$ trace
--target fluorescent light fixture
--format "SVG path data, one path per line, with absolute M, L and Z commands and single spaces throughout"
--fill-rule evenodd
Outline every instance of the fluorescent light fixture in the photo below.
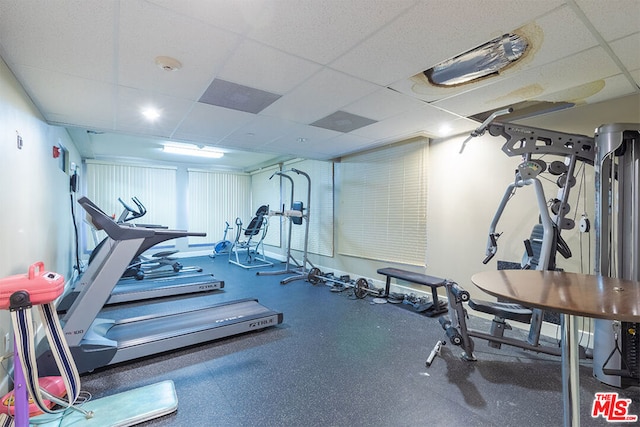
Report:
M 160 112 L 159 110 L 155 108 L 150 107 L 142 110 L 142 114 L 146 119 L 150 121 L 154 121 L 160 117 Z
M 223 152 L 216 150 L 210 147 L 190 145 L 179 145 L 167 144 L 163 146 L 163 151 L 167 153 L 174 154 L 185 155 L 197 157 L 214 158 L 220 158 L 224 156 Z

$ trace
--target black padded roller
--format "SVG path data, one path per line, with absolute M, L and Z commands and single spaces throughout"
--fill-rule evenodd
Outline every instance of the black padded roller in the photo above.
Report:
M 455 297 L 461 301 L 465 302 L 470 300 L 470 296 L 469 292 L 460 287 L 459 285 L 454 283 L 451 287 L 451 290 Z

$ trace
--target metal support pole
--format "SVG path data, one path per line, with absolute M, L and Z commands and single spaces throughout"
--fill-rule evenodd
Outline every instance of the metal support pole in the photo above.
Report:
M 576 316 L 567 314 L 561 315 L 562 333 L 561 343 L 562 349 L 562 379 L 563 391 L 564 427 L 580 427 L 580 406 L 579 383 L 578 334 Z

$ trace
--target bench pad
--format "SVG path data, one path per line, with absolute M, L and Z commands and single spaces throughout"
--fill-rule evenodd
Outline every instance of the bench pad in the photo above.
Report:
M 493 302 L 473 299 L 469 301 L 469 305 L 472 309 L 507 319 L 524 323 L 529 323 L 533 312 L 527 308 L 515 303 L 497 302 Z
M 383 268 L 377 270 L 377 273 L 383 275 L 391 277 L 422 285 L 431 286 L 441 286 L 445 284 L 446 280 L 423 274 L 404 270 L 395 268 Z

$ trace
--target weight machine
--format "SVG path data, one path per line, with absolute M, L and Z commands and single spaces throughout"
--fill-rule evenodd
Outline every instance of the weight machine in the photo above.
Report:
M 596 275 L 613 277 L 640 282 L 640 124 L 611 124 L 600 126 L 596 131 L 595 138 L 597 150 L 595 166 L 596 184 L 596 207 L 595 220 L 596 242 Z M 594 374 L 601 382 L 618 387 L 640 384 L 640 332 L 638 323 L 603 320 L 594 320 L 594 353 L 593 358 Z
M 285 217 L 289 219 L 289 225 L 287 241 L 287 251 L 285 265 L 285 269 L 278 271 L 265 271 L 257 272 L 257 275 L 268 275 L 295 274 L 280 281 L 281 284 L 286 284 L 296 280 L 307 280 L 310 269 L 315 268 L 308 258 L 309 215 L 311 192 L 311 179 L 307 173 L 291 167 L 291 170 L 277 171 L 272 174 L 269 179 L 277 175 L 285 178 L 289 180 L 291 185 L 291 210 L 285 210 L 283 205 L 282 211 L 270 211 L 269 215 Z M 293 225 L 300 225 L 305 222 L 303 258 L 302 262 L 298 262 L 291 253 L 291 244 Z M 305 207 L 301 201 L 294 201 L 294 180 L 287 172 L 293 172 L 306 178 L 307 182 L 307 201 Z
M 464 141 L 460 153 L 471 137 L 482 135 L 487 129 L 492 136 L 503 136 L 507 141 L 501 149 L 509 156 L 522 156 L 522 161 L 518 166 L 514 180 L 507 188 L 490 226 L 484 265 L 497 253 L 497 240 L 502 235 L 495 230 L 506 206 L 518 189 L 530 186 L 534 189 L 539 215 L 539 224 L 535 226 L 530 239 L 525 241 L 526 256 L 523 260 L 522 268 L 534 268 L 538 270 L 556 270 L 556 257 L 558 253 L 568 259 L 572 253 L 561 236 L 561 231 L 575 228 L 575 221 L 567 216 L 570 210 L 569 199 L 570 191 L 576 182 L 576 171 L 579 163 L 593 165 L 596 151 L 594 139 L 583 135 L 571 134 L 506 123 L 491 123 L 496 116 L 511 113 L 511 108 L 494 113 Z M 440 323 L 454 345 L 460 345 L 464 348 L 463 359 L 474 360 L 472 336 L 488 340 L 491 347 L 499 348 L 503 344 L 559 356 L 560 348 L 541 345 L 539 341 L 544 314 L 542 310 L 528 308 L 514 303 L 482 301 L 471 299 L 469 293 L 452 281 L 445 285 L 449 302 L 449 315 L 440 319 Z M 469 308 L 495 316 L 489 333 L 467 329 L 464 302 L 468 302 Z M 516 321 L 530 324 L 528 339 L 524 341 L 504 336 L 505 330 L 511 329 L 506 320 Z M 558 192 L 556 197 L 548 200 L 545 195 L 540 176 L 545 171 L 557 177 Z M 548 164 L 539 157 L 540 155 L 559 156 L 565 160 L 555 160 Z

